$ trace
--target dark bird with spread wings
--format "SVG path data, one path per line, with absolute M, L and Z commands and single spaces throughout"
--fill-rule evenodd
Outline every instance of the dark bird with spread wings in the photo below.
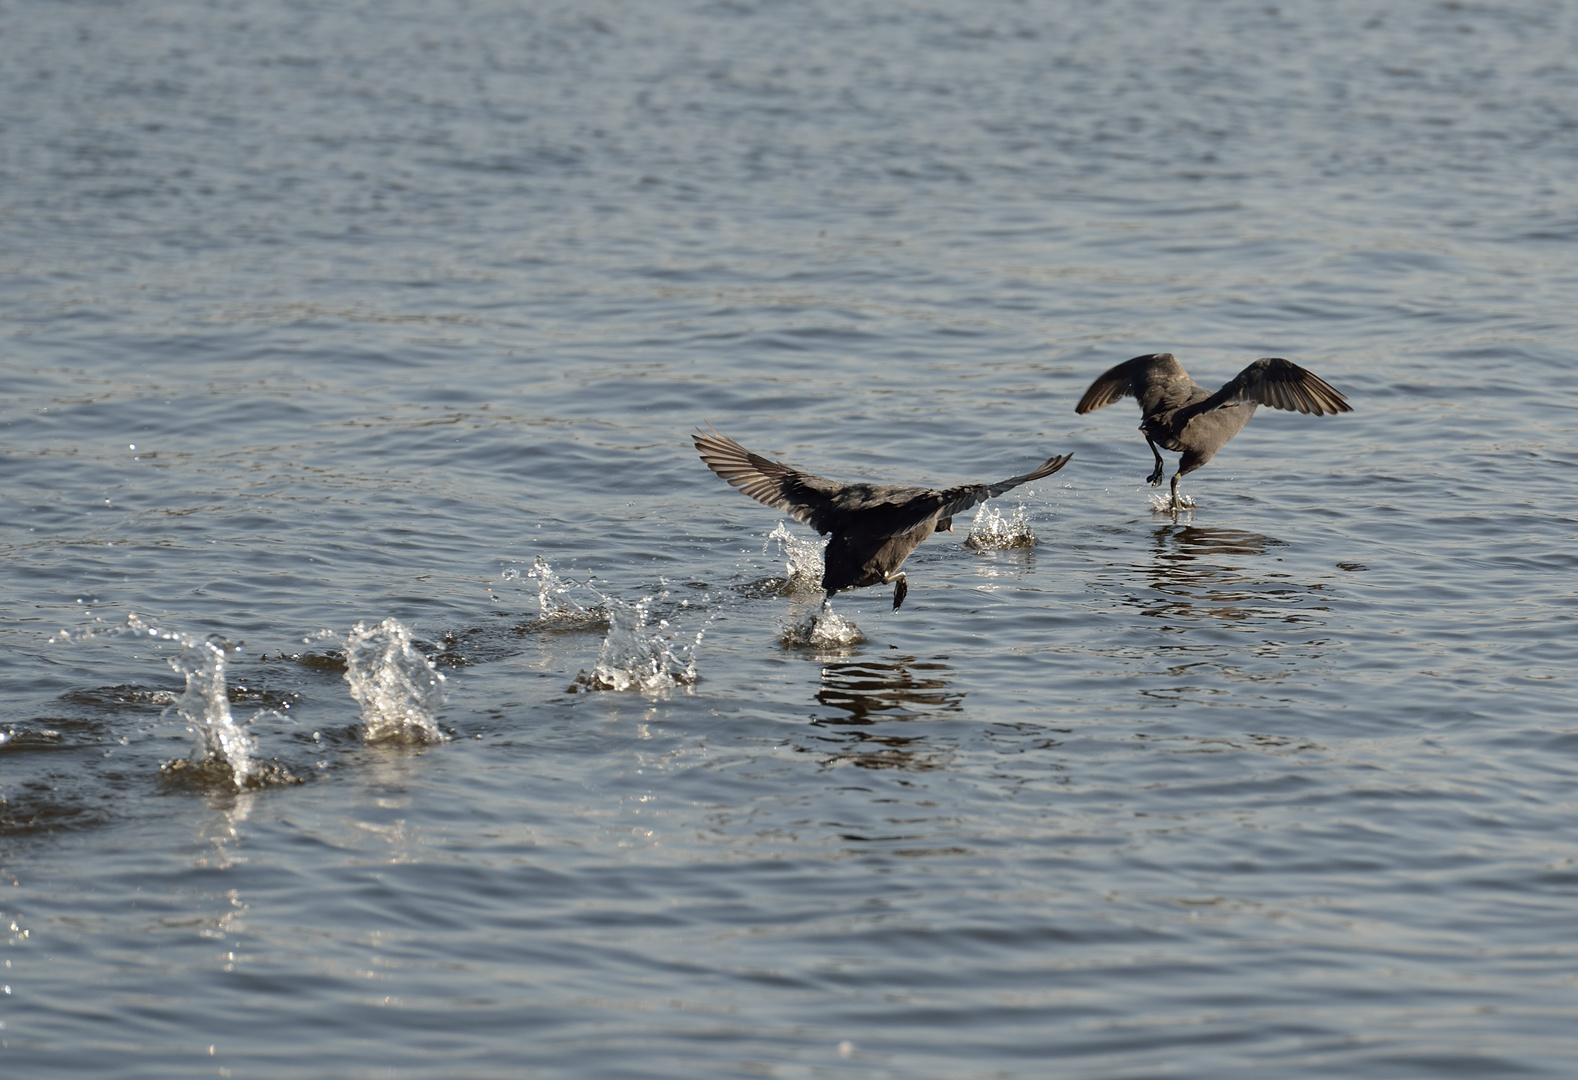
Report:
M 730 438 L 712 430 L 699 430 L 691 436 L 704 462 L 723 479 L 757 501 L 786 512 L 830 538 L 825 549 L 823 583 L 827 598 L 844 589 L 895 582 L 893 609 L 899 609 L 907 593 L 907 581 L 900 567 L 920 543 L 937 531 L 951 531 L 953 515 L 1019 486 L 1055 473 L 1071 459 L 1071 454 L 1050 458 L 1034 471 L 992 484 L 970 484 L 939 490 L 920 487 L 863 483 L 840 484 L 754 454 Z
M 1318 376 L 1283 358 L 1258 358 L 1215 393 L 1195 383 L 1171 353 L 1143 355 L 1116 365 L 1094 381 L 1075 408 L 1082 415 L 1130 395 L 1138 400 L 1143 416 L 1141 428 L 1155 457 L 1155 469 L 1147 479 L 1152 486 L 1159 486 L 1165 469 L 1159 448 L 1182 453 L 1177 473 L 1172 477 L 1170 510 L 1183 508 L 1178 495 L 1178 478 L 1203 466 L 1248 423 L 1259 405 L 1317 415 L 1352 412 L 1344 396 Z

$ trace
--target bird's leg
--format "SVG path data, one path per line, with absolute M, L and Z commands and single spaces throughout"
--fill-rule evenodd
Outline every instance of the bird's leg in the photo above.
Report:
M 1178 473 L 1173 476 L 1171 483 L 1171 511 L 1175 516 L 1182 507 L 1178 492 L 1178 483 L 1181 473 Z
M 899 572 L 894 577 L 895 586 L 893 602 L 893 611 L 898 611 L 907 595 L 907 579 L 903 573 Z
M 1148 444 L 1153 453 L 1155 460 L 1155 465 L 1154 469 L 1147 479 L 1151 486 L 1159 486 L 1162 480 L 1164 472 L 1164 463 L 1156 444 L 1142 426 L 1140 430 L 1144 433 Z

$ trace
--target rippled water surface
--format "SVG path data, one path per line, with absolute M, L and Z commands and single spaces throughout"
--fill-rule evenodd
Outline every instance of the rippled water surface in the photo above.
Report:
M 787 3 L 0 3 L 0 562 L 6 617 L 0 621 L 0 1073 L 25 1077 L 1016 1076 L 1102 1077 L 1563 1076 L 1578 1053 L 1577 575 L 1578 16 L 1568 4 Z M 1070 451 L 1069 468 L 990 503 L 914 553 L 902 610 L 884 587 L 842 594 L 821 614 L 815 534 L 730 489 L 701 464 L 687 434 L 702 422 L 823 476 L 944 485 L 1009 477 Z M 1323 419 L 1269 410 L 1184 484 L 1192 512 L 1155 513 L 1134 402 L 1075 416 L 1090 380 L 1124 358 L 1165 349 L 1212 386 L 1263 354 L 1293 358 L 1344 391 L 1355 412 Z

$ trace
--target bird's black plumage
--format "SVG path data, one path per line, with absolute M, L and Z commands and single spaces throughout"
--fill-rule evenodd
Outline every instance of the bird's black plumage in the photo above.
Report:
M 935 531 L 950 531 L 953 515 L 1018 486 L 1054 474 L 1070 460 L 1072 455 L 1053 456 L 1033 471 L 992 484 L 968 484 L 940 490 L 911 486 L 862 483 L 840 484 L 758 455 L 714 430 L 699 430 L 691 436 L 704 462 L 719 476 L 755 500 L 786 512 L 830 538 L 824 553 L 823 586 L 828 596 L 845 589 L 896 581 L 894 610 L 902 604 L 908 585 L 900 568 L 908 555 Z
M 1135 357 L 1108 370 L 1093 382 L 1075 408 L 1082 415 L 1130 395 L 1138 400 L 1143 416 L 1141 428 L 1155 457 L 1155 468 L 1148 478 L 1153 487 L 1160 484 L 1165 469 L 1158 447 L 1183 454 L 1171 486 L 1171 509 L 1179 510 L 1178 478 L 1201 467 L 1248 423 L 1258 405 L 1317 415 L 1353 411 L 1342 394 L 1319 377 L 1284 358 L 1258 358 L 1216 392 L 1196 384 L 1170 352 Z

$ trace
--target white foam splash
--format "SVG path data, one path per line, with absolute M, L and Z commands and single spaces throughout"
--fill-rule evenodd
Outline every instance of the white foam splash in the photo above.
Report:
M 655 627 L 648 627 L 651 596 L 630 604 L 611 597 L 604 597 L 610 627 L 592 672 L 581 671 L 570 690 L 636 690 L 654 694 L 678 686 L 689 687 L 697 681 L 697 671 L 694 653 L 706 631 L 700 630 L 688 644 L 679 643 L 679 634 L 671 630 L 667 620 L 659 620 Z
M 363 741 L 436 742 L 446 738 L 436 723 L 435 715 L 445 698 L 445 678 L 424 655 L 412 646 L 408 630 L 394 618 L 388 618 L 371 629 L 361 622 L 354 626 L 345 643 L 346 677 L 352 695 L 362 706 Z
M 134 614 L 128 614 L 125 625 L 85 630 L 73 635 L 64 629 L 51 640 L 80 641 L 104 635 L 131 635 L 173 645 L 174 651 L 165 656 L 168 665 L 185 679 L 185 691 L 170 704 L 186 722 L 196 738 L 189 760 L 178 764 L 200 772 L 213 767 L 228 772 L 237 790 L 258 779 L 259 768 L 254 759 L 255 741 L 234 718 L 230 708 L 226 678 L 227 656 L 242 648 L 217 635 L 197 636 L 148 624 Z
M 966 547 L 976 550 L 1000 550 L 1033 546 L 1035 542 L 1035 537 L 1030 527 L 1025 506 L 1021 503 L 1007 518 L 988 502 L 983 502 L 977 510 L 964 543 Z
M 785 522 L 780 522 L 767 537 L 763 546 L 763 554 L 768 556 L 770 547 L 777 541 L 779 557 L 784 559 L 788 587 L 793 591 L 818 592 L 822 590 L 823 553 L 825 542 L 804 540 L 792 533 Z
M 535 557 L 533 568 L 525 576 L 535 579 L 538 585 L 539 623 L 547 626 L 573 628 L 603 623 L 609 620 L 608 599 L 588 582 L 581 582 L 557 576 L 541 555 Z M 518 581 L 521 575 L 512 568 L 502 572 L 505 581 Z M 586 603 L 578 602 L 572 594 L 577 590 L 581 590 Z

